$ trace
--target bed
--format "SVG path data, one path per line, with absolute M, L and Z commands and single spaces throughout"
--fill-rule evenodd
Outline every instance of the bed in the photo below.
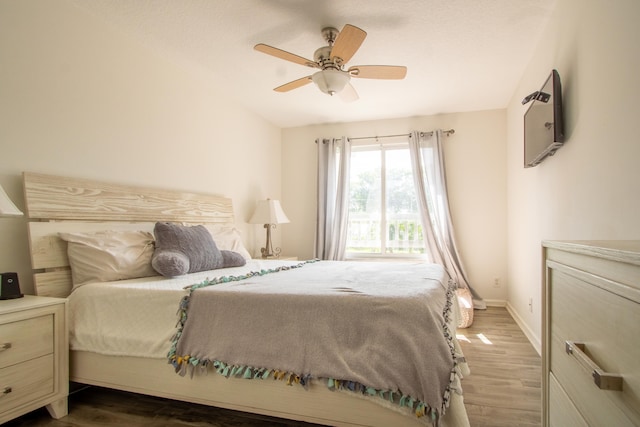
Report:
M 190 226 L 202 225 L 219 229 L 231 229 L 235 224 L 231 200 L 225 197 L 131 186 L 24 172 L 24 184 L 35 292 L 41 296 L 69 297 L 71 333 L 70 381 L 248 412 L 327 425 L 348 426 L 430 425 L 469 426 L 459 380 L 469 372 L 455 337 L 457 303 L 446 276 L 439 266 L 406 264 L 396 271 L 387 263 L 380 264 L 351 262 L 248 260 L 246 265 L 185 275 L 177 279 L 155 276 L 87 284 L 74 290 L 67 243 L 61 236 L 72 232 L 99 233 L 105 231 L 151 232 L 159 221 Z M 272 300 L 292 297 L 298 299 L 287 307 L 316 307 L 320 300 L 350 304 L 344 311 L 362 310 L 355 301 L 364 295 L 380 307 L 392 307 L 391 301 L 400 301 L 399 294 L 415 292 L 408 288 L 391 295 L 383 280 L 398 277 L 424 276 L 445 310 L 431 321 L 449 346 L 451 366 L 442 408 L 436 410 L 409 395 L 389 387 L 373 387 L 360 377 L 341 379 L 341 373 L 315 374 L 305 367 L 286 369 L 254 363 L 233 363 L 212 357 L 185 357 L 180 352 L 180 333 L 197 330 L 195 326 L 186 329 L 180 313 L 181 302 L 188 301 L 189 322 L 195 322 L 199 300 L 214 303 L 224 297 L 247 301 L 247 296 L 240 293 L 249 289 L 251 303 L 246 309 L 230 308 L 224 319 L 246 320 L 256 316 L 271 320 L 274 326 L 287 323 L 267 310 Z M 324 320 L 323 312 L 300 308 L 296 310 L 305 320 L 288 325 L 286 337 L 298 334 L 316 338 L 303 345 L 311 352 L 321 351 L 323 341 L 308 326 Z M 134 334 L 118 334 L 117 330 L 131 332 L 117 321 L 153 326 L 172 324 L 156 328 L 156 336 L 165 338 L 166 348 Z M 136 311 L 126 304 L 150 307 L 140 318 L 128 318 Z M 436 365 L 436 360 L 418 356 L 413 358 L 416 364 Z M 416 290 L 416 298 L 403 298 L 410 308 L 422 297 L 423 290 Z M 117 288 L 124 288 L 127 296 L 118 300 Z M 97 316 L 102 311 L 111 313 L 111 320 Z M 282 343 L 291 349 L 299 339 Z M 429 394 L 435 393 L 424 384 L 417 384 Z M 336 324 L 323 323 L 325 329 L 336 328 Z M 223 313 L 226 301 L 214 311 Z M 436 353 L 418 348 L 419 354 Z M 246 354 L 238 340 L 238 352 Z M 147 303 L 136 302 L 135 294 Z M 245 342 L 260 341 L 250 337 Z M 199 338 L 190 343 L 207 341 Z M 375 310 L 377 316 L 386 310 Z M 366 314 L 354 318 L 367 319 Z

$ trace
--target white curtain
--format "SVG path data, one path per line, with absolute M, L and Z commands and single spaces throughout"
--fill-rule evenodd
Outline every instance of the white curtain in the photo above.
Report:
M 442 146 L 442 130 L 438 130 L 431 132 L 411 132 L 409 139 L 409 144 L 413 175 L 419 207 L 425 242 L 431 262 L 443 265 L 453 280 L 457 283 L 459 288 L 468 288 L 473 297 L 473 304 L 476 308 L 483 309 L 487 307 L 482 299 L 470 285 L 465 272 L 456 247 L 454 232 L 452 224 L 447 193 L 444 158 Z
M 339 139 L 316 139 L 318 153 L 317 184 L 318 199 L 317 214 L 315 257 L 327 260 L 343 260 L 346 246 L 349 204 L 349 172 L 351 152 L 351 144 L 345 136 Z

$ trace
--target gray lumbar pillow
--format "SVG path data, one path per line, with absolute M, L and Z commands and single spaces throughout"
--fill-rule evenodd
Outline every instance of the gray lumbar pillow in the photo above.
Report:
M 154 233 L 156 241 L 155 249 L 152 259 L 152 266 L 156 271 L 164 276 L 173 277 L 196 272 L 228 267 L 241 266 L 247 262 L 240 254 L 230 251 L 219 251 L 209 231 L 203 225 L 193 226 L 184 226 L 179 224 L 164 222 L 157 222 L 154 228 Z

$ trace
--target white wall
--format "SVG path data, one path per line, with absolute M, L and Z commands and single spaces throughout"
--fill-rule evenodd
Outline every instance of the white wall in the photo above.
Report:
M 231 197 L 248 248 L 258 248 L 264 237 L 259 226 L 246 225 L 257 199 L 280 196 L 280 129 L 227 99 L 218 91 L 203 71 L 181 65 L 152 51 L 65 1 L 3 0 L 0 5 L 0 183 L 18 206 L 24 210 L 21 173 L 26 171 L 105 180 L 121 183 L 220 194 Z M 23 292 L 32 293 L 32 282 L 27 243 L 26 219 L 0 218 L 0 271 L 18 271 Z
M 640 122 L 638 114 L 640 63 L 640 32 L 637 21 L 640 16 L 640 3 L 636 0 L 558 0 L 557 9 L 510 103 L 507 114 L 508 252 L 509 307 L 531 340 L 539 345 L 541 337 L 541 241 L 545 239 L 640 239 L 640 192 L 638 186 L 640 182 Z M 559 71 L 563 86 L 566 143 L 557 153 L 535 168 L 522 168 L 523 148 L 523 115 L 526 107 L 520 104 L 521 98 L 540 88 L 553 67 Z M 533 312 L 528 307 L 528 299 L 533 298 Z
M 313 256 L 316 212 L 316 149 L 315 138 L 322 137 L 393 135 L 407 133 L 413 130 L 455 129 L 455 134 L 445 139 L 446 169 L 452 215 L 462 259 L 472 284 L 488 302 L 505 302 L 507 298 L 506 265 L 506 110 L 487 111 L 378 121 L 312 126 L 284 129 L 282 144 L 282 205 L 292 223 L 281 225 L 283 236 L 283 253 L 309 258 Z M 501 288 L 494 287 L 494 278 L 500 278 Z
M 510 309 L 535 344 L 540 338 L 541 239 L 640 239 L 639 195 L 640 124 L 636 107 L 640 94 L 640 52 L 637 47 L 640 4 L 637 0 L 558 0 L 557 9 L 507 110 L 442 115 L 359 123 L 324 125 L 280 130 L 224 97 L 202 71 L 185 67 L 148 49 L 63 0 L 0 0 L 0 183 L 20 208 L 24 208 L 20 174 L 24 170 L 220 194 L 232 197 L 241 225 L 251 216 L 256 198 L 280 198 L 292 223 L 279 226 L 284 252 L 304 258 L 313 256 L 313 232 L 315 225 L 315 138 L 322 136 L 360 136 L 402 133 L 415 129 L 455 128 L 457 133 L 446 141 L 446 155 L 453 216 L 463 260 L 472 282 L 487 300 L 508 300 Z M 552 68 L 558 69 L 563 82 L 567 141 L 557 154 L 531 170 L 522 168 L 522 97 L 538 89 Z M 32 292 L 25 219 L 0 218 L 0 271 L 19 271 L 23 292 Z M 263 229 L 243 224 L 246 244 L 256 250 L 264 241 Z M 502 288 L 493 288 L 494 277 L 502 278 Z M 529 312 L 528 299 L 533 298 L 533 312 Z M 230 156 L 244 159 L 230 163 Z

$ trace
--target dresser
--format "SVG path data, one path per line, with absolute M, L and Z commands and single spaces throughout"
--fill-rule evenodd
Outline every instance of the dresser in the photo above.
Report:
M 52 417 L 59 418 L 67 415 L 68 377 L 68 337 L 66 317 L 66 299 L 30 296 L 26 296 L 22 298 L 0 301 L 0 424 L 41 407 L 46 406 Z
M 561 427 L 574 426 L 640 426 L 640 241 L 544 241 L 543 246 L 544 269 L 542 326 L 543 392 L 543 426 Z

